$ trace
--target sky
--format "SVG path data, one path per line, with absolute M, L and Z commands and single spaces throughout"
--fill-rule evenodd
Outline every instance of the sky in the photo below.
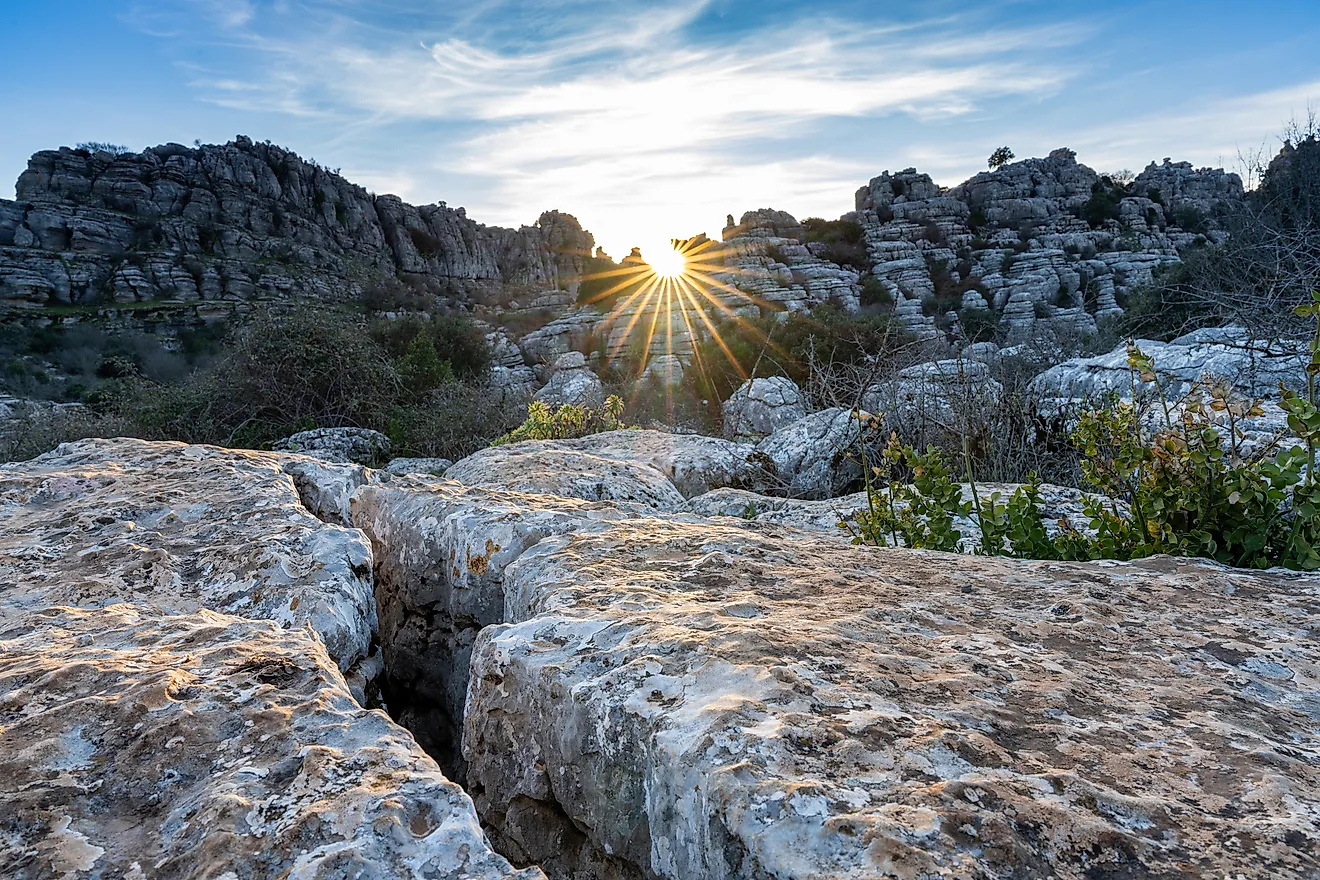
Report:
M 1067 145 L 1098 171 L 1135 170 L 1165 157 L 1234 169 L 1243 153 L 1278 149 L 1278 132 L 1320 102 L 1320 0 L 1237 0 L 920 2 L 741 0 L 398 0 L 0 0 L 0 56 L 6 59 L 6 84 L 0 91 L 0 181 L 14 181 L 34 151 L 95 139 L 140 148 L 161 143 L 223 143 L 240 134 L 286 146 L 368 188 L 419 204 L 443 201 L 490 225 L 529 225 L 547 208 L 573 213 L 613 256 L 703 231 L 717 237 L 727 215 L 765 207 L 832 219 L 852 209 L 855 189 L 883 171 L 915 167 L 947 186 L 978 172 L 996 146 L 1009 145 L 1021 159 Z

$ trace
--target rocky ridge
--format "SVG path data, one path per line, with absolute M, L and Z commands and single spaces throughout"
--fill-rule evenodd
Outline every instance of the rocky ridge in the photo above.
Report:
M 174 143 L 124 155 L 64 148 L 36 153 L 17 183 L 15 201 L 0 200 L 0 302 L 10 308 L 158 303 L 189 304 L 202 316 L 225 313 L 224 304 L 259 299 L 313 298 L 331 302 L 352 300 L 370 285 L 397 278 L 416 288 L 460 299 L 503 285 L 515 289 L 572 289 L 595 242 L 571 216 L 547 211 L 534 225 L 516 230 L 478 225 L 461 209 L 440 204 L 416 207 L 390 195 L 376 195 L 287 150 L 241 136 L 227 144 L 190 148 Z

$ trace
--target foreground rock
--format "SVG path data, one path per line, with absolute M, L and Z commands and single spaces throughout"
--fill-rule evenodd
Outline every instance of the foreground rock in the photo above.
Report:
M 296 472 L 310 494 L 319 486 L 327 510 L 341 510 L 356 480 L 314 460 L 175 443 L 150 443 L 134 440 L 88 440 L 67 444 L 34 460 L 0 468 L 0 614 L 55 605 L 98 607 L 120 602 L 147 603 L 176 614 L 205 609 L 274 622 L 289 629 L 309 626 L 323 639 L 331 655 L 345 670 L 368 653 L 377 618 L 372 594 L 370 546 L 362 532 L 321 521 L 304 504 L 290 472 Z
M 1231 571 L 1204 563 L 1158 559 L 1138 563 L 1060 564 L 841 546 L 795 527 L 646 514 L 610 504 L 491 492 L 443 481 L 407 479 L 363 487 L 353 498 L 354 521 L 375 540 L 384 647 L 392 675 L 420 700 L 408 710 L 417 729 L 449 727 L 441 738 L 452 750 L 461 718 L 463 776 L 498 849 L 518 863 L 538 863 L 553 878 L 667 878 L 941 876 L 1220 876 L 1238 871 L 1273 877 L 1306 877 L 1319 869 L 1313 817 L 1320 810 L 1316 686 L 1320 657 L 1306 635 L 1320 603 L 1313 578 Z
M 306 633 L 205 611 L 169 617 L 121 604 L 95 610 L 55 608 L 0 619 L 0 800 L 0 863 L 10 878 L 256 878 L 261 877 L 435 880 L 543 879 L 538 870 L 516 871 L 489 848 L 467 794 L 445 778 L 411 738 L 380 712 L 360 709 L 321 645 Z
M 1318 653 L 1306 633 L 1320 606 L 1312 579 L 1231 572 L 1206 564 L 1157 559 L 1137 564 L 1067 565 L 840 547 L 793 533 L 635 520 L 602 531 L 546 538 L 503 570 L 504 625 L 485 629 L 474 644 L 463 740 L 471 791 L 502 852 L 540 862 L 557 877 L 589 865 L 586 876 L 705 878 L 1232 876 L 1306 877 L 1317 873 Z
M 672 434 L 647 430 L 618 430 L 570 440 L 529 441 L 484 449 L 458 462 L 445 472 L 446 477 L 474 486 L 585 499 L 637 503 L 658 511 L 678 510 L 684 499 L 727 486 L 761 490 L 778 484 L 775 461 L 752 446 L 699 435 Z

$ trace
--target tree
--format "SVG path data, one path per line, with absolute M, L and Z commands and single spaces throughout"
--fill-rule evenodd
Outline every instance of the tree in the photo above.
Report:
M 988 165 L 991 170 L 996 170 L 1002 167 L 1012 160 L 1015 156 L 1014 152 L 1007 146 L 1001 146 L 994 151 L 990 156 L 988 160 Z

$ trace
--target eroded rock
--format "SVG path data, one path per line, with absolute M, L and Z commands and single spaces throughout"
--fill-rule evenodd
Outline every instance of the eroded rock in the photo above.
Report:
M 1308 634 L 1320 605 L 1314 579 L 1159 558 L 1138 563 L 1060 564 L 840 547 L 798 534 L 649 520 L 617 523 L 607 530 L 546 538 L 504 569 L 505 624 L 483 630 L 473 648 L 463 744 L 475 800 L 502 851 L 539 860 L 558 877 L 606 854 L 634 865 L 637 876 L 668 878 L 938 876 L 1309 876 L 1319 868 L 1314 832 L 1317 807 L 1317 653 Z M 547 831 L 559 823 L 584 833 L 596 855 L 546 849 Z
M 409 735 L 380 712 L 364 710 L 354 701 L 337 669 L 313 633 L 206 611 L 173 616 L 120 604 L 98 609 L 49 608 L 21 615 L 0 615 L 0 794 L 5 807 L 0 823 L 0 862 L 5 876 L 21 880 L 41 878 L 313 878 L 352 877 L 367 880 L 544 880 L 539 870 L 516 871 L 489 847 L 467 794 L 445 778 Z
M 355 478 L 310 459 L 199 446 L 122 439 L 77 441 L 32 460 L 0 467 L 0 581 L 0 613 L 59 605 L 98 607 L 120 602 L 147 603 L 177 614 L 207 609 L 299 628 L 308 625 L 323 638 L 331 655 L 345 669 L 368 653 L 376 618 L 371 579 L 371 548 L 362 532 L 321 521 L 308 510 L 284 465 L 305 465 L 302 478 L 309 494 L 317 486 L 327 510 L 343 510 Z

